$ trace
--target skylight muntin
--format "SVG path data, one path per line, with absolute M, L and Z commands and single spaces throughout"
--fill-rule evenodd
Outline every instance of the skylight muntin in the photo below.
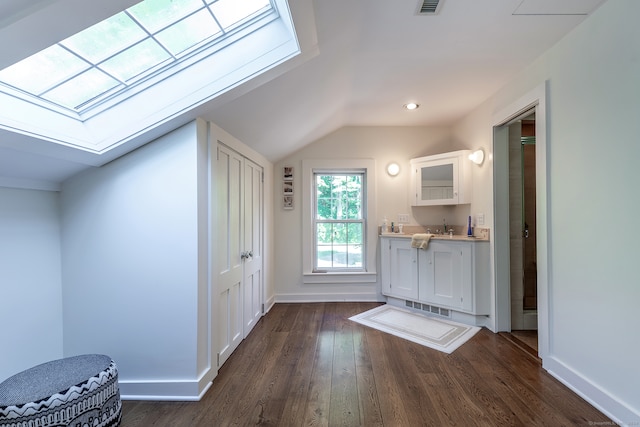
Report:
M 152 69 L 147 73 L 138 76 L 138 80 L 117 92 L 91 101 L 91 105 L 84 106 L 81 112 L 77 113 L 76 117 L 86 120 L 128 98 L 137 94 L 171 76 L 178 74 L 183 70 L 190 67 L 196 63 L 203 60 L 266 25 L 278 18 L 278 12 L 274 9 L 268 12 L 248 20 L 228 31 L 225 37 L 221 37 L 207 44 L 200 44 L 185 52 L 179 60 L 165 64 L 160 64 Z
M 153 32 L 149 31 L 131 11 L 135 6 L 102 21 L 98 25 L 123 13 L 147 34 L 132 44 L 113 52 L 99 61 L 93 62 L 69 48 L 70 40 L 82 32 L 68 38 L 52 46 L 63 49 L 85 63 L 86 67 L 49 87 L 37 96 L 19 88 L 0 81 L 0 86 L 5 93 L 64 115 L 83 121 L 90 118 L 159 82 L 209 56 L 274 20 L 278 18 L 277 10 L 271 1 L 265 6 L 242 19 L 223 28 L 211 10 L 213 6 L 220 2 L 212 0 L 202 0 L 202 6 L 186 14 L 177 20 L 156 28 Z M 113 87 L 81 103 L 73 108 L 69 108 L 44 97 L 47 93 L 52 93 L 66 83 L 91 70 L 97 70 L 117 82 Z M 209 12 L 217 24 L 219 31 L 179 52 L 173 53 L 158 39 L 159 35 L 202 11 Z M 167 53 L 166 59 L 126 79 L 119 78 L 101 68 L 104 64 L 126 51 L 140 44 L 152 40 Z

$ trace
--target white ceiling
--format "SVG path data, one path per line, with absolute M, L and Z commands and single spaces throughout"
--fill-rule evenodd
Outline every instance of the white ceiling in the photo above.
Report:
M 462 118 L 505 84 L 515 74 L 533 61 L 583 20 L 605 0 L 442 0 L 438 16 L 417 16 L 418 0 L 290 0 L 293 9 L 304 10 L 305 17 L 315 17 L 318 54 L 293 68 L 285 66 L 259 85 L 254 82 L 234 90 L 190 113 L 212 121 L 274 162 L 342 126 L 447 126 Z M 53 156 L 39 144 L 28 144 L 29 137 L 15 134 L 15 141 L 0 140 L 0 183 L 57 183 L 90 166 L 70 157 Z M 0 5 L 0 30 L 19 28 L 24 17 L 57 3 L 82 3 L 92 21 L 111 11 L 96 12 L 98 2 L 75 0 L 1 0 Z M 32 45 L 48 40 L 50 45 L 60 40 L 60 26 L 53 28 L 41 28 L 29 39 L 32 29 L 10 32 L 22 35 L 15 40 L 4 40 L 0 47 L 0 59 L 20 55 L 20 47 L 27 56 Z M 419 110 L 408 112 L 401 107 L 410 100 L 421 104 Z M 308 35 L 314 23 L 297 21 L 296 26 Z M 132 0 L 107 1 L 111 8 L 116 3 L 131 5 Z M 192 119 L 187 113 L 182 117 L 183 121 Z

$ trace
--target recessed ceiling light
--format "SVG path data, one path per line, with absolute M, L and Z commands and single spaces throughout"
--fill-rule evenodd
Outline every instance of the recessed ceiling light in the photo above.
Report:
M 403 107 L 408 110 L 414 110 L 418 108 L 419 108 L 419 104 L 413 103 L 408 103 L 403 106 Z

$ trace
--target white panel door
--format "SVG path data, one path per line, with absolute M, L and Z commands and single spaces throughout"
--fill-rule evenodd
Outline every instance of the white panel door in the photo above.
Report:
M 433 242 L 430 246 L 428 253 L 429 257 L 428 261 L 432 270 L 431 285 L 430 302 L 454 308 L 463 308 L 463 254 L 460 246 L 454 246 Z
M 417 249 L 412 248 L 410 239 L 390 239 L 390 294 L 394 296 L 414 300 L 418 299 L 417 256 Z
M 243 158 L 237 153 L 219 144 L 217 150 L 216 180 L 217 194 L 216 206 L 218 210 L 218 226 L 215 232 L 218 236 L 218 259 L 219 273 L 217 279 L 217 290 L 219 294 L 218 313 L 213 315 L 218 324 L 218 366 L 222 365 L 243 339 L 243 261 L 241 254 L 243 245 L 241 213 L 243 206 L 242 192 L 243 176 Z
M 243 281 L 244 291 L 244 338 L 248 335 L 262 315 L 262 292 L 263 288 L 262 265 L 263 185 L 263 169 L 258 165 L 245 158 L 244 165 L 244 215 L 243 219 L 244 243 L 243 249 L 244 259 L 244 277 Z

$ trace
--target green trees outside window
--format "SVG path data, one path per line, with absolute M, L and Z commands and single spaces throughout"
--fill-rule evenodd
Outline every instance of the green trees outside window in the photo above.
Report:
M 365 266 L 363 262 L 364 258 L 365 215 L 363 211 L 364 202 L 363 198 L 365 178 L 364 172 L 348 173 L 315 173 L 315 205 L 314 226 L 316 243 L 315 260 L 315 268 L 322 270 L 363 270 Z

